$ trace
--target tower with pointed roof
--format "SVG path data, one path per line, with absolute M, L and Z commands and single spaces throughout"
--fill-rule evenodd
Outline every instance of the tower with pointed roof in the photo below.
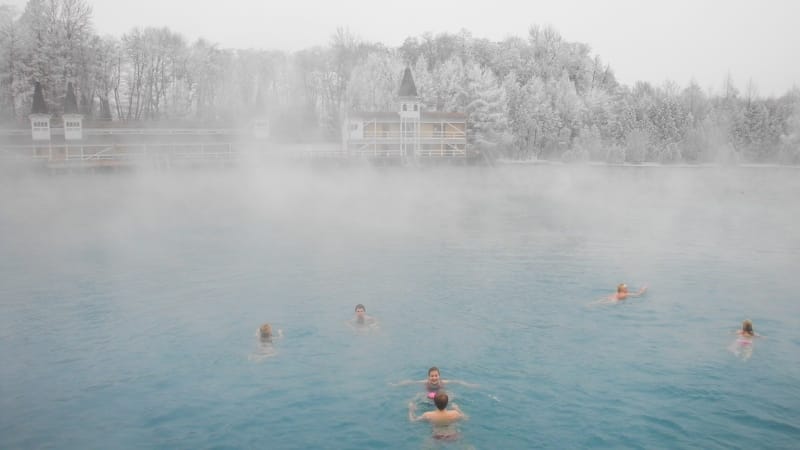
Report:
M 64 113 L 62 116 L 64 127 L 64 136 L 66 141 L 75 140 L 82 140 L 82 123 L 83 115 L 79 113 L 77 102 L 72 82 L 68 82 L 67 91 L 64 104 Z
M 35 141 L 50 140 L 51 136 L 50 121 L 51 117 L 48 111 L 41 84 L 38 81 L 35 83 L 31 113 L 29 119 L 31 123 L 32 139 Z
M 421 107 L 419 98 L 410 68 L 406 66 L 398 93 L 400 124 L 400 146 L 402 155 L 407 161 L 416 158 L 420 147 L 420 121 Z

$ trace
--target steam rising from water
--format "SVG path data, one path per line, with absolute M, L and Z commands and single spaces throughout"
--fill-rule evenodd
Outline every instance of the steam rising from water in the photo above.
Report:
M 148 248 L 146 241 L 127 247 L 131 239 L 165 227 L 219 227 L 220 232 L 237 225 L 260 224 L 284 228 L 297 237 L 332 245 L 349 238 L 380 239 L 417 234 L 433 239 L 479 239 L 503 235 L 509 221 L 523 216 L 533 219 L 531 232 L 551 234 L 554 238 L 590 241 L 595 234 L 610 234 L 626 240 L 649 255 L 673 251 L 675 242 L 681 242 L 681 222 L 702 221 L 708 233 L 697 242 L 712 251 L 726 252 L 731 230 L 755 247 L 797 245 L 797 234 L 791 232 L 800 179 L 792 169 L 612 168 L 535 167 L 386 169 L 370 168 L 311 168 L 294 166 L 228 170 L 62 175 L 4 179 L 1 222 L 8 246 L 19 250 L 26 246 L 54 249 L 99 240 L 120 251 Z M 770 242 L 777 236 L 790 236 L 790 242 Z
M 639 438 L 657 435 L 684 445 L 702 434 L 710 442 L 741 442 L 742 435 L 718 438 L 734 420 L 717 415 L 721 396 L 728 410 L 756 398 L 745 421 L 761 420 L 760 434 L 784 427 L 772 445 L 795 433 L 790 410 L 800 366 L 785 355 L 797 353 L 800 306 L 788 298 L 798 291 L 800 235 L 795 224 L 800 181 L 793 169 L 742 169 L 546 166 L 409 168 L 254 166 L 232 169 L 4 177 L 0 182 L 0 357 L 0 381 L 19 396 L 0 396 L 2 411 L 19 411 L 20 433 L 0 433 L 11 448 L 40 435 L 45 441 L 62 429 L 76 430 L 76 445 L 110 439 L 75 423 L 89 420 L 105 431 L 121 423 L 163 445 L 163 435 L 207 442 L 213 437 L 196 430 L 246 423 L 259 431 L 226 436 L 220 445 L 260 438 L 265 428 L 287 443 L 310 431 L 305 444 L 335 436 L 352 443 L 363 424 L 331 425 L 330 417 L 353 417 L 368 405 L 384 414 L 364 419 L 378 431 L 363 439 L 410 439 L 403 412 L 405 392 L 365 388 L 420 375 L 430 363 L 444 366 L 448 376 L 496 385 L 462 395 L 475 420 L 466 427 L 480 444 L 505 436 L 516 443 L 529 442 L 532 416 L 544 442 L 587 442 L 572 429 L 587 427 L 589 438 L 631 443 L 625 427 L 642 428 Z M 756 328 L 770 336 L 768 344 L 758 348 L 745 373 L 752 379 L 769 382 L 731 395 L 741 385 L 724 348 L 732 330 L 743 318 L 755 318 Z M 276 345 L 277 356 L 259 365 L 246 360 L 255 328 L 265 319 L 286 330 L 288 338 Z M 586 303 L 611 292 L 618 282 L 651 285 L 647 298 L 618 307 L 587 308 Z M 383 335 L 348 336 L 343 323 L 358 302 L 381 319 Z M 287 419 L 285 408 L 313 406 L 317 414 Z M 669 404 L 642 411 L 642 403 L 655 399 Z M 632 378 L 620 385 L 619 369 Z M 499 409 L 487 393 L 505 401 Z M 605 396 L 614 398 L 611 416 Z

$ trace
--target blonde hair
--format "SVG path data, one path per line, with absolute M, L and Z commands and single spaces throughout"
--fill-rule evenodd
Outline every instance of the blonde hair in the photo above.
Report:
M 260 336 L 263 338 L 268 338 L 272 336 L 272 329 L 270 324 L 266 323 L 259 328 Z
M 624 291 L 622 290 L 627 289 L 627 285 L 624 283 L 620 283 L 617 287 L 617 291 L 618 293 Z
M 752 322 L 752 321 L 748 319 L 749 320 L 744 320 L 742 324 L 742 331 L 751 335 L 755 334 L 754 333 Z

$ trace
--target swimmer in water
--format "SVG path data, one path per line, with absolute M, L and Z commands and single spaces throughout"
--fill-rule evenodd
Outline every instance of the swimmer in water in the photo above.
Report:
M 752 320 L 744 320 L 741 329 L 735 331 L 737 338 L 730 347 L 731 352 L 736 356 L 740 357 L 744 360 L 748 360 L 752 356 L 753 348 L 753 339 L 757 337 L 764 337 L 753 330 Z
M 355 314 L 353 318 L 347 322 L 350 327 L 354 329 L 377 328 L 377 320 L 373 317 L 366 315 L 366 310 L 363 304 L 358 304 L 355 308 Z
M 646 285 L 641 288 L 635 293 L 630 293 L 628 290 L 628 286 L 624 283 L 620 283 L 617 287 L 616 293 L 612 294 L 597 301 L 592 303 L 616 303 L 627 299 L 628 298 L 639 297 L 645 294 L 647 290 L 647 286 Z
M 473 387 L 471 388 L 479 387 L 479 385 L 457 380 L 448 380 L 440 378 L 440 371 L 436 366 L 429 368 L 427 379 L 415 381 L 413 380 L 408 380 L 393 384 L 393 386 L 399 386 L 413 384 L 423 384 L 427 392 L 426 396 L 432 400 L 438 392 L 443 392 L 447 384 L 459 384 L 468 387 Z
M 438 392 L 433 399 L 437 409 L 433 411 L 426 412 L 419 416 L 416 416 L 416 406 L 414 402 L 409 402 L 408 407 L 408 417 L 411 422 L 426 421 L 430 423 L 432 427 L 432 438 L 436 440 L 449 441 L 457 440 L 460 436 L 455 424 L 459 421 L 469 419 L 454 402 L 451 410 L 447 409 L 449 398 L 447 394 L 443 392 Z
M 263 323 L 256 332 L 256 336 L 259 338 L 259 348 L 254 354 L 250 355 L 249 359 L 258 361 L 276 355 L 276 352 L 273 345 L 273 339 L 279 339 L 283 337 L 282 330 L 278 329 L 276 333 L 273 331 L 272 326 L 268 323 Z

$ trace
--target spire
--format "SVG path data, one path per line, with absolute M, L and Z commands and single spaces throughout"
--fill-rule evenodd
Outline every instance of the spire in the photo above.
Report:
M 35 81 L 35 87 L 33 97 L 33 101 L 31 113 L 34 114 L 48 114 L 47 106 L 45 102 L 42 88 L 40 83 Z
M 64 114 L 78 114 L 78 109 L 77 102 L 73 87 L 73 85 L 70 81 L 68 84 L 67 91 L 64 104 Z
M 399 97 L 418 97 L 417 91 L 415 85 L 411 71 L 409 67 L 406 67 L 400 87 L 398 93 Z

